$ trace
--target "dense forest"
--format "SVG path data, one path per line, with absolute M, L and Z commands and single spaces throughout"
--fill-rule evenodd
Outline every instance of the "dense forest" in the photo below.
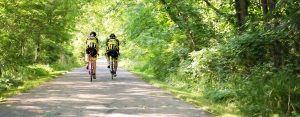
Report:
M 77 62 L 73 62 L 76 58 L 71 55 L 73 55 L 72 50 L 73 46 L 71 45 L 73 34 L 72 36 L 76 22 L 75 16 L 80 14 L 80 3 L 76 1 L 62 1 L 58 0 L 54 1 L 28 0 L 1 0 L 0 3 L 0 72 L 0 93 L 23 84 L 29 80 L 37 80 L 42 76 L 49 76 L 52 71 L 65 69 L 75 65 Z
M 229 0 L 225 1 L 215 0 L 82 0 L 0 0 L 0 9 L 0 92 L 20 85 L 28 79 L 40 75 L 42 71 L 62 69 L 66 66 L 82 63 L 84 52 L 84 42 L 90 31 L 96 31 L 103 47 L 104 41 L 110 33 L 115 33 L 121 41 L 121 60 L 123 67 L 152 76 L 152 78 L 176 87 L 187 90 L 191 93 L 197 93 L 211 103 L 223 104 L 223 108 L 229 108 L 233 113 L 243 116 L 299 116 L 300 110 L 300 7 L 300 0 Z M 215 109 L 207 109 L 221 116 L 226 113 Z

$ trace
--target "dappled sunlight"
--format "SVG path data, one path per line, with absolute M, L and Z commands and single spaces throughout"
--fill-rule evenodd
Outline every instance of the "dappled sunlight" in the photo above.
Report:
M 104 105 L 89 105 L 91 106 L 86 106 L 83 108 L 93 110 L 106 109 L 111 109 Z
M 16 106 L 17 109 L 21 109 L 30 110 L 41 110 L 43 108 L 36 106 Z
M 60 92 L 62 90 L 48 90 L 48 92 Z
M 200 110 L 194 106 L 224 116 L 300 116 L 300 0 L 0 0 L 0 117 L 66 117 L 70 116 L 89 117 L 116 117 L 120 116 L 131 117 L 158 117 L 162 116 L 167 117 L 208 117 L 213 115 Z M 92 57 L 94 67 L 93 73 L 88 65 Z M 114 71 L 109 70 L 117 65 L 118 69 Z M 108 55 L 113 57 L 110 62 L 107 61 Z M 115 60 L 114 65 L 108 65 Z M 6 100 L 9 96 L 15 96 Z
M 31 90 L 27 93 L 8 99 L 8 101 L 0 105 L 0 109 L 3 108 L 9 107 L 9 109 L 5 110 L 6 113 L 12 113 L 16 115 L 20 112 L 24 113 L 28 113 L 28 115 L 37 115 L 42 116 L 46 115 L 53 116 L 86 116 L 91 117 L 95 116 L 115 117 L 119 116 L 124 117 L 141 117 L 139 116 L 148 117 L 170 117 L 168 116 L 177 117 L 181 117 L 184 115 L 190 116 L 201 115 L 207 115 L 207 113 L 202 114 L 198 109 L 174 98 L 169 94 L 162 91 L 157 88 L 150 85 L 139 79 L 134 78 L 132 74 L 122 69 L 119 70 L 118 75 L 114 80 L 110 80 L 110 74 L 106 65 L 97 66 L 97 79 L 90 83 L 88 74 L 84 68 L 77 69 L 36 89 Z M 98 64 L 106 64 L 104 63 L 98 62 Z
M 75 85 L 77 83 L 71 82 L 56 82 L 51 84 L 55 85 Z
M 110 97 L 110 96 L 98 94 L 77 94 L 72 97 L 77 97 L 83 99 L 100 99 L 101 97 L 102 101 L 104 99 L 115 99 L 113 98 L 108 98 L 106 97 Z
M 165 97 L 169 97 L 169 95 L 167 95 L 162 91 L 158 91 L 142 88 L 129 88 L 131 89 L 126 89 L 123 94 L 122 92 L 120 95 L 146 95 L 152 97 L 161 97 L 159 98 Z

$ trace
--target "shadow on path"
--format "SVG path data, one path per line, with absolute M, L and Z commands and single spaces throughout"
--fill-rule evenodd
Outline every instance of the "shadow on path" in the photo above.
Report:
M 67 117 L 71 116 L 98 117 L 114 117 L 118 116 L 125 117 L 210 117 L 212 115 L 204 111 L 202 111 L 191 105 L 175 98 L 159 89 L 152 86 L 139 79 L 135 78 L 131 73 L 121 69 L 118 72 L 118 76 L 113 82 L 110 78 L 110 74 L 103 59 L 97 61 L 97 79 L 92 82 L 89 82 L 89 77 L 87 72 L 84 68 L 76 69 L 50 82 L 30 91 L 8 99 L 8 100 L 0 105 L 0 117 L 28 117 L 45 116 L 49 117 L 58 116 Z

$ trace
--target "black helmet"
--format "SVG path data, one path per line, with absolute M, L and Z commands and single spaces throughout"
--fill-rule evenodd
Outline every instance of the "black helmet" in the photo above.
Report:
M 113 32 L 110 36 L 110 38 L 111 38 L 115 39 L 116 37 L 114 33 Z
M 96 36 L 96 32 L 92 31 L 90 34 L 90 37 L 91 35 Z

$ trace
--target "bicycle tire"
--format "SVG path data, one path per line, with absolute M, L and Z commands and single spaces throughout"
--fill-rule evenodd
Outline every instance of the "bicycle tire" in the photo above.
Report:
M 110 69 L 111 73 L 111 78 L 113 81 L 114 73 L 114 68 L 113 57 L 110 56 L 110 65 L 111 71 Z
M 92 82 L 93 76 L 93 68 L 91 60 L 89 66 L 90 64 L 89 68 L 90 66 L 90 82 Z

